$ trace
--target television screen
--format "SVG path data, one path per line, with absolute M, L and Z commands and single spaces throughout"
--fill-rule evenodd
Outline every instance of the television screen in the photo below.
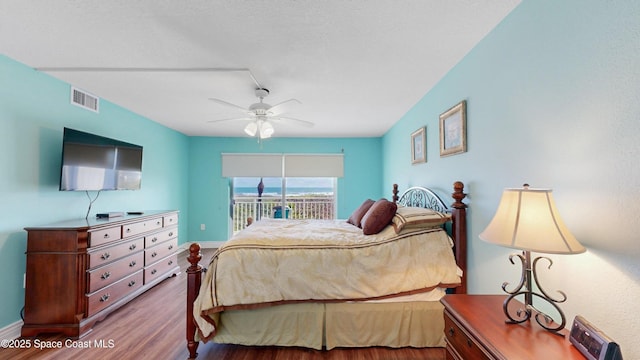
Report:
M 68 128 L 64 128 L 60 183 L 60 191 L 87 191 L 110 190 L 140 190 L 142 170 L 142 146 L 132 144 Z

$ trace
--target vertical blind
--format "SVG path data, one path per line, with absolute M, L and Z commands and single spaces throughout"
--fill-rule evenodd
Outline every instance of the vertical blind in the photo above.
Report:
M 344 177 L 344 158 L 342 154 L 254 154 L 222 153 L 222 177 Z

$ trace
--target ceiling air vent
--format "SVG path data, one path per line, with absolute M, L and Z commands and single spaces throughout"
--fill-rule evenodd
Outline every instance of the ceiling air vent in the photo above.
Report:
M 75 105 L 89 110 L 98 113 L 99 111 L 99 98 L 91 94 L 77 88 L 71 86 L 71 103 Z

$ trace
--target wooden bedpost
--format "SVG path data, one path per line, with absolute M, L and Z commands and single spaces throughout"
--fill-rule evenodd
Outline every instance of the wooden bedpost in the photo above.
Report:
M 399 199 L 398 194 L 398 184 L 393 184 L 393 191 L 392 202 L 396 204 Z
M 198 295 L 202 278 L 203 267 L 199 263 L 202 257 L 200 250 L 200 245 L 197 243 L 192 243 L 189 248 L 189 255 L 187 259 L 191 265 L 186 269 L 187 277 L 187 313 L 186 332 L 187 346 L 189 353 L 189 359 L 195 359 L 197 356 L 197 349 L 200 343 L 195 340 L 196 327 L 193 312 L 194 302 Z
M 452 232 L 454 237 L 454 241 L 456 245 L 454 250 L 456 259 L 458 265 L 463 271 L 463 275 L 461 281 L 461 286 L 454 289 L 454 293 L 467 294 L 467 226 L 466 211 L 467 205 L 461 201 L 467 196 L 464 192 L 464 184 L 457 180 L 453 185 L 453 192 L 451 195 L 455 201 L 452 205 Z

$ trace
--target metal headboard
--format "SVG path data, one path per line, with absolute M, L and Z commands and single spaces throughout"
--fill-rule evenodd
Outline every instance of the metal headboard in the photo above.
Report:
M 447 206 L 438 195 L 435 194 L 432 190 L 422 187 L 411 187 L 403 192 L 403 194 L 397 199 L 396 203 L 403 206 L 419 207 L 428 208 L 436 211 L 443 212 L 449 211 Z

